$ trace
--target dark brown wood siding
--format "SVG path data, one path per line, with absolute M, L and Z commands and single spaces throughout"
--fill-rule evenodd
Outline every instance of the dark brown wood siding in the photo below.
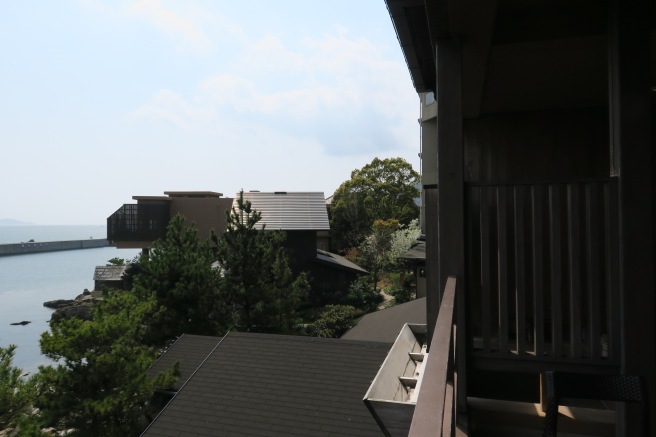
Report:
M 604 107 L 502 114 L 483 116 L 477 119 L 464 120 L 464 155 L 465 179 L 469 182 L 554 180 L 562 179 L 607 177 L 610 175 L 609 146 L 608 109 Z

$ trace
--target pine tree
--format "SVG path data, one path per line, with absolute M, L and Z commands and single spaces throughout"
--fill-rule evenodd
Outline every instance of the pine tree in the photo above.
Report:
M 297 307 L 310 289 L 305 273 L 293 277 L 287 258 L 281 245 L 286 237 L 282 231 L 270 231 L 255 227 L 261 219 L 261 213 L 253 209 L 251 203 L 244 200 L 242 191 L 235 206 L 227 214 L 227 230 L 223 236 L 212 235 L 216 246 L 215 254 L 221 269 L 221 299 L 233 309 L 233 322 L 236 329 L 248 331 L 290 332 L 295 324 Z
M 153 292 L 157 305 L 156 310 L 149 320 L 150 331 L 147 340 L 150 344 L 163 345 L 178 337 L 183 333 L 201 335 L 224 335 L 227 325 L 218 292 L 220 278 L 217 270 L 212 267 L 213 259 L 212 249 L 207 241 L 203 242 L 199 240 L 196 227 L 185 223 L 185 219 L 178 215 L 171 220 L 165 238 L 156 242 L 147 256 L 141 258 L 136 277 L 135 293 L 140 296 L 146 296 Z
M 167 386 L 173 382 L 176 369 L 153 379 L 147 377 L 147 371 L 155 360 L 156 350 L 142 344 L 145 332 L 144 322 L 156 305 L 154 298 L 141 299 L 131 292 L 113 292 L 92 309 L 93 319 L 89 321 L 73 318 L 65 319 L 51 326 L 51 332 L 44 332 L 41 337 L 41 352 L 59 363 L 55 366 L 41 366 L 37 378 L 39 394 L 35 403 L 41 411 L 40 415 L 44 425 L 74 430 L 73 435 L 92 436 L 138 435 L 145 425 L 148 403 L 156 387 Z

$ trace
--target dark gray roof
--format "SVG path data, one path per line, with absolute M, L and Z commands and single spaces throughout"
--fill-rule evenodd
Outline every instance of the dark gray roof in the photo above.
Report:
M 209 356 L 145 432 L 144 436 L 346 436 L 383 436 L 382 432 L 367 409 L 362 399 L 386 356 L 390 344 L 307 337 L 244 333 L 229 333 Z
M 148 377 L 154 377 L 158 374 L 171 368 L 176 362 L 180 362 L 180 378 L 172 389 L 177 390 L 183 385 L 217 345 L 220 341 L 221 337 L 206 336 L 183 334 L 166 350 L 149 370 Z
M 421 298 L 415 300 L 365 315 L 358 324 L 345 333 L 341 338 L 348 340 L 361 340 L 393 343 L 396 339 L 404 324 L 408 323 L 421 324 L 426 324 L 426 298 Z
M 99 280 L 104 281 L 121 281 L 126 270 L 126 266 L 96 266 L 95 268 L 93 280 L 95 281 Z
M 426 255 L 426 242 L 422 240 L 418 240 L 413 243 L 410 249 L 403 254 L 399 258 L 419 264 L 425 263 Z
M 250 201 L 253 208 L 261 213 L 261 220 L 256 226 L 260 228 L 265 225 L 268 230 L 330 230 L 328 215 L 323 192 L 243 192 L 244 200 Z M 236 208 L 239 195 L 238 192 L 232 206 Z
M 368 272 L 357 265 L 353 263 L 347 259 L 339 255 L 322 250 L 317 249 L 317 254 L 316 261 L 346 270 L 352 271 L 356 273 L 367 274 Z

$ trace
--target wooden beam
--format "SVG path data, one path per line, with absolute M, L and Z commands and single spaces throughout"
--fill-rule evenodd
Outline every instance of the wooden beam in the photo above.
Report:
M 439 227 L 438 232 L 439 282 L 443 290 L 449 276 L 455 276 L 462 292 L 458 297 L 456 321 L 458 325 L 458 354 L 456 358 L 459 375 L 459 386 L 457 396 L 458 414 L 466 412 L 466 358 L 467 340 L 466 323 L 465 244 L 465 216 L 464 193 L 463 147 L 462 90 L 461 42 L 456 39 L 438 39 L 436 46 L 437 71 L 438 139 L 438 180 L 439 198 L 438 217 Z M 428 326 L 434 326 L 435 318 L 427 320 Z
M 655 326 L 654 245 L 653 164 L 650 89 L 650 57 L 649 34 L 652 17 L 650 13 L 651 0 L 637 0 L 629 2 L 614 0 L 610 2 L 610 88 L 613 137 L 613 150 L 619 151 L 620 251 L 620 277 L 622 364 L 622 372 L 626 374 L 642 375 L 647 378 L 648 396 L 651 400 L 656 399 L 656 374 Z M 637 409 L 628 405 L 619 407 L 619 435 L 640 435 Z M 651 401 L 649 415 L 656 418 L 656 402 Z M 652 435 L 656 435 L 656 427 L 652 426 Z

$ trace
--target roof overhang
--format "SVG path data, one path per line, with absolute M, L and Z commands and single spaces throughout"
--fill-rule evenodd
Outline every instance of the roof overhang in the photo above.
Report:
M 435 56 L 430 36 L 430 29 L 425 0 L 386 0 L 388 10 L 391 18 L 408 67 L 412 78 L 413 84 L 417 92 L 435 91 L 436 81 L 436 72 Z M 433 26 L 437 26 L 438 17 L 433 22 Z M 434 14 L 431 9 L 431 16 L 440 17 Z
M 462 109 L 464 118 L 475 118 L 487 114 L 606 106 L 608 102 L 608 8 L 604 0 L 537 0 L 529 2 L 521 0 L 385 0 L 415 88 L 417 92 L 436 91 L 436 62 L 439 57 L 440 41 L 447 39 L 458 40 L 461 48 L 462 82 Z

